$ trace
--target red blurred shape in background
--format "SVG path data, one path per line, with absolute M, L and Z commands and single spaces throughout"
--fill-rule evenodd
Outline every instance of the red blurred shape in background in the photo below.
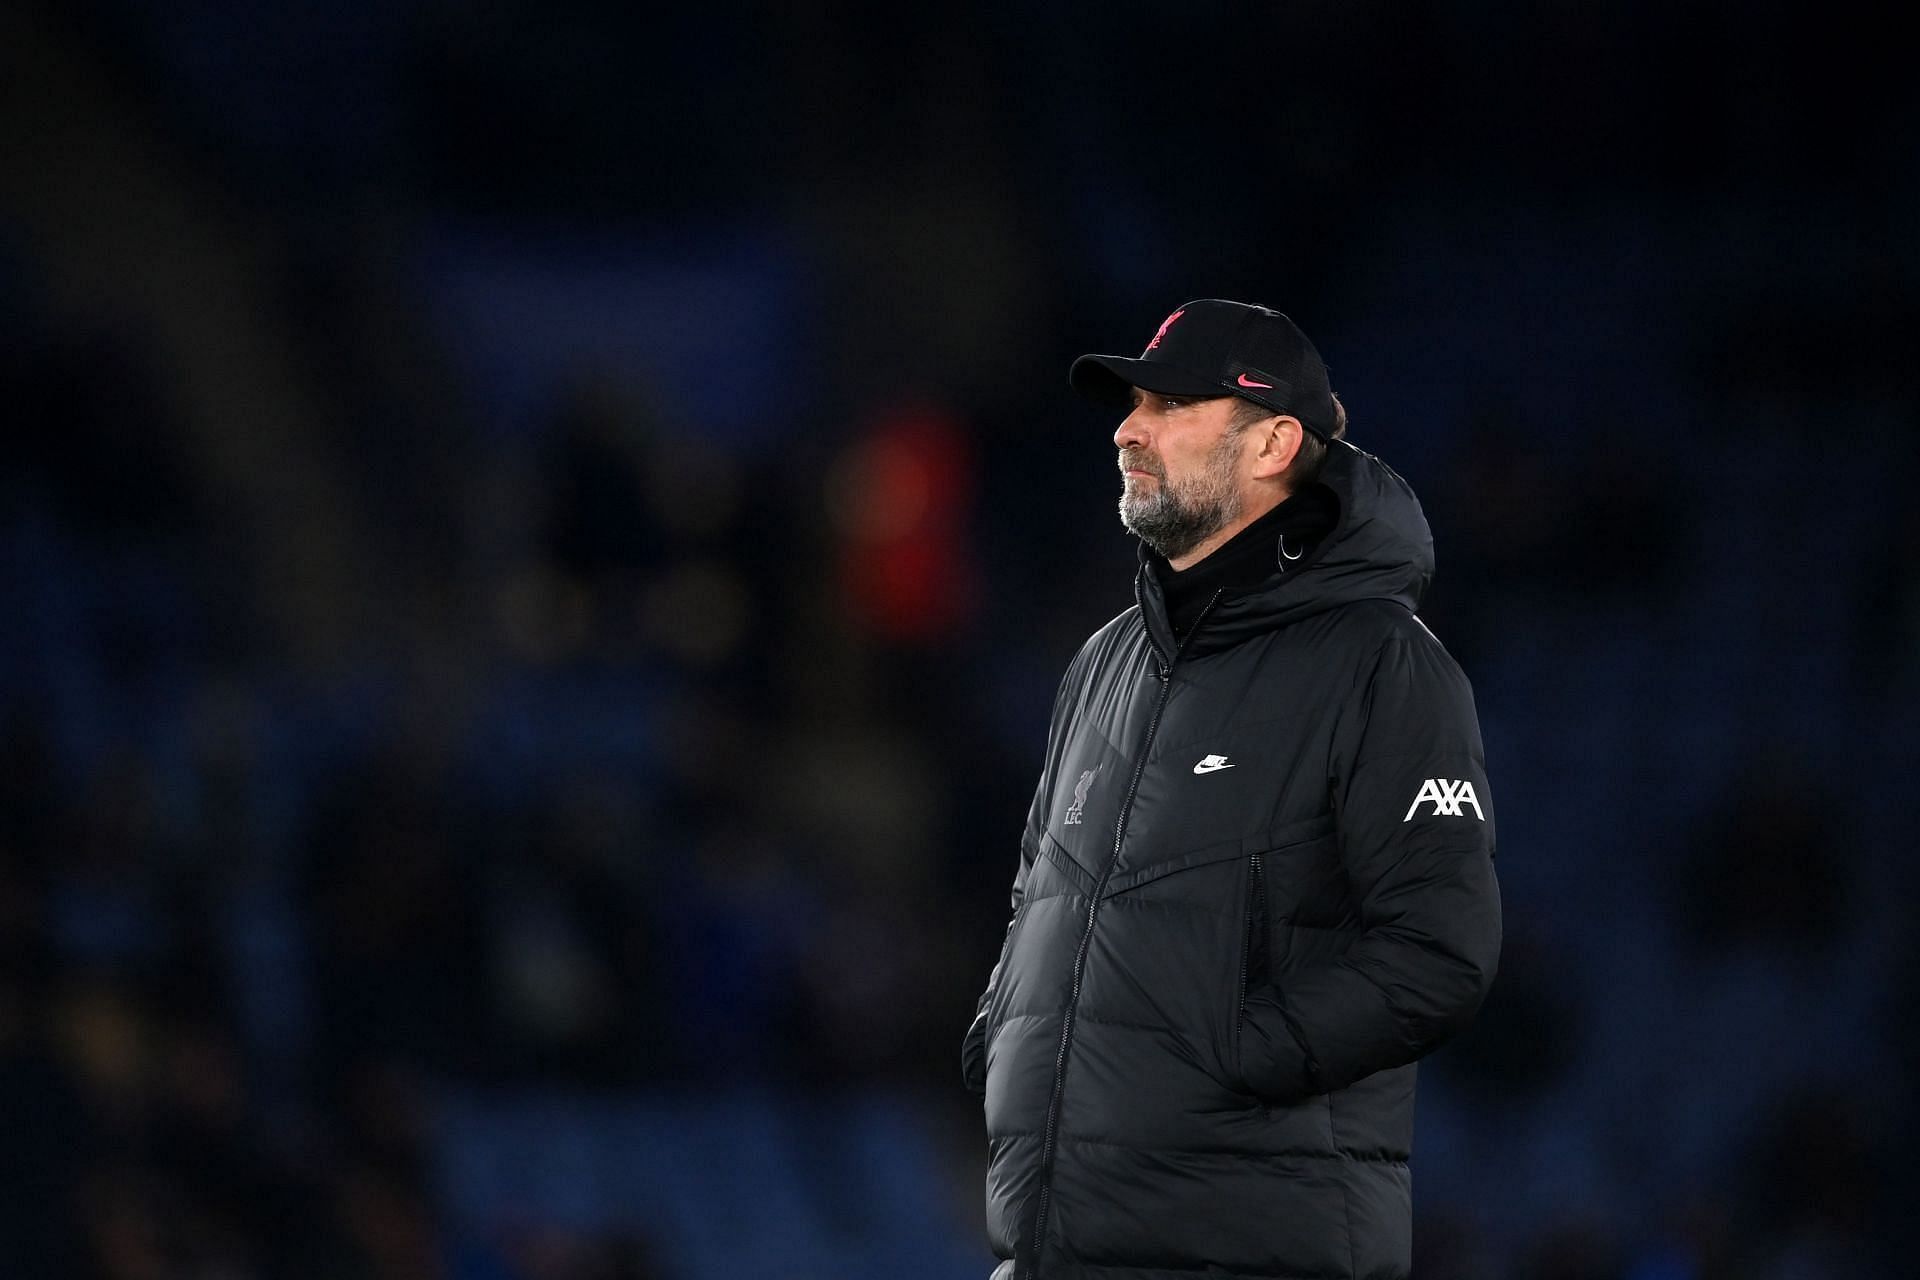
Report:
M 840 458 L 830 481 L 829 502 L 839 534 L 841 582 L 858 624 L 887 642 L 918 645 L 940 641 L 971 621 L 978 602 L 978 572 L 968 544 L 967 526 L 977 481 L 970 434 L 951 410 L 918 403 L 890 408 L 876 415 Z

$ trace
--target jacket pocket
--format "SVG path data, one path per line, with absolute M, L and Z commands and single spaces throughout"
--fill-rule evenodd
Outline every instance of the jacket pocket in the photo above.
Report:
M 1302 882 L 1315 880 L 1329 868 L 1337 873 L 1336 838 L 1331 815 L 1323 815 L 1271 829 L 1265 846 L 1247 855 L 1246 888 L 1243 913 L 1239 983 L 1230 1044 L 1230 1081 L 1237 1091 L 1258 1096 L 1248 1082 L 1243 1051 L 1250 999 L 1284 988 L 1298 912 L 1302 909 L 1303 888 L 1310 897 L 1313 890 Z

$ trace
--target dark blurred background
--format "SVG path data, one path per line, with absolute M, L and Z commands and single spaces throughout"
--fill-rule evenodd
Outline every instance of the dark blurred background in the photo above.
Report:
M 0 1275 L 98 1280 L 591 1280 L 985 1276 L 980 1115 L 959 1084 L 958 1044 L 997 948 L 1054 681 L 1082 636 L 1129 604 L 1133 549 L 1115 520 L 1110 418 L 1071 399 L 1063 371 L 1082 350 L 1136 351 L 1177 302 L 1211 294 L 1279 305 L 1317 338 L 1363 445 L 1409 477 L 1435 523 L 1440 573 L 1425 616 L 1474 679 L 1500 809 L 1508 944 L 1482 1019 L 1424 1071 L 1415 1171 L 1421 1280 L 1783 1280 L 1913 1274 L 1916 946 L 1911 832 L 1920 713 L 1920 170 L 1910 53 L 1885 32 L 1782 3 L 1041 5 L 456 3 L 445 0 L 0 0 Z

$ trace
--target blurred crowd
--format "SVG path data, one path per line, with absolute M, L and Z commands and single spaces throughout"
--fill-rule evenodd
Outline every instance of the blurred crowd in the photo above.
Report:
M 1534 163 L 1498 174 L 1456 141 L 1450 176 L 1367 88 L 1429 57 L 1471 71 L 1496 6 L 1297 15 L 1329 59 L 1265 105 L 1296 126 L 1284 175 L 1247 176 L 1241 200 L 1194 203 L 1091 142 L 1109 129 L 1167 143 L 1234 98 L 1134 103 L 1118 37 L 1000 9 L 965 22 L 866 5 L 791 13 L 450 10 L 118 3 L 0 9 L 0 399 L 0 1274 L 115 1280 L 700 1280 L 751 1235 L 788 1230 L 787 1276 L 879 1274 L 853 1189 L 911 1182 L 923 1276 L 983 1274 L 978 1116 L 958 1086 L 958 1043 L 995 950 L 1055 679 L 1082 636 L 1128 605 L 1133 552 L 1114 518 L 1107 421 L 1067 397 L 1068 357 L 1136 347 L 1170 304 L 1211 291 L 1284 306 L 1321 342 L 1362 445 L 1408 475 L 1436 527 L 1440 576 L 1425 616 L 1475 681 L 1499 805 L 1508 948 L 1480 1022 L 1423 1073 L 1415 1232 L 1422 1280 L 1802 1280 L 1900 1274 L 1919 1040 L 1903 1015 L 1920 991 L 1903 765 L 1920 747 L 1920 461 L 1913 169 L 1883 171 L 1873 144 L 1914 121 L 1911 103 L 1874 99 L 1839 150 L 1815 146 L 1832 104 L 1751 96 L 1782 59 L 1782 16 L 1682 6 L 1704 30 L 1650 52 L 1655 68 L 1717 50 L 1692 92 L 1727 106 L 1696 154 L 1669 137 L 1656 101 L 1596 123 L 1634 28 L 1588 15 L 1562 44 L 1600 53 L 1565 81 L 1513 71 L 1546 118 L 1528 123 L 1481 86 L 1447 109 Z M 658 1148 L 774 1106 L 794 1121 L 751 1174 L 799 1207 L 783 1219 L 661 1190 L 698 1175 L 661 1157 L 607 1183 L 616 1212 L 509 1210 L 474 1193 L 473 1150 L 544 1169 L 541 1131 L 486 1118 L 556 1095 L 584 1106 L 661 1105 Z M 934 1153 L 825 1141 L 874 1097 L 898 1098 Z M 1784 194 L 1766 179 L 1771 146 L 1826 180 Z M 1587 168 L 1558 153 L 1552 124 L 1587 128 Z M 1887 64 L 1872 56 L 1849 69 L 1869 97 Z M 1193 140 L 1197 172 L 1241 144 Z M 1814 43 L 1815 72 L 1856 51 Z

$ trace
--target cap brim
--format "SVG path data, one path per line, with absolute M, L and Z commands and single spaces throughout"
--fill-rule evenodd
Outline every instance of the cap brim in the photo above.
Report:
M 1080 356 L 1070 367 L 1069 382 L 1075 391 L 1092 402 L 1115 407 L 1130 407 L 1132 389 L 1137 388 L 1158 394 L 1202 397 L 1225 396 L 1233 393 L 1218 383 L 1161 362 L 1110 355 L 1093 354 Z

